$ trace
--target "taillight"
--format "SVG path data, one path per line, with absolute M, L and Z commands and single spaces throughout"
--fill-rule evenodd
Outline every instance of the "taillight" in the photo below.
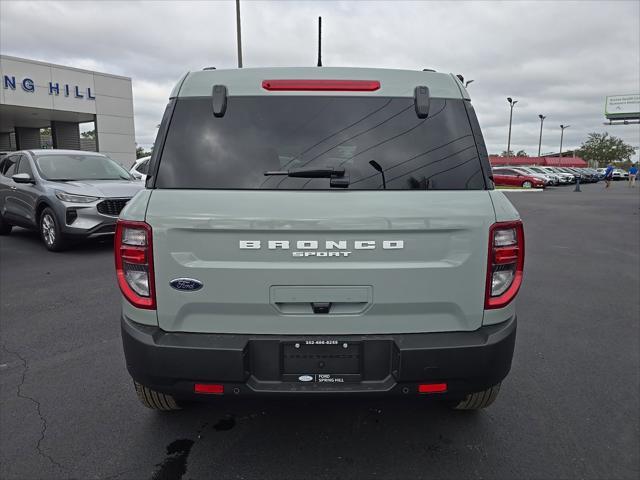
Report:
M 500 222 L 492 225 L 489 232 L 489 243 L 486 290 L 485 297 L 485 309 L 494 309 L 504 307 L 514 299 L 522 282 L 524 259 L 524 236 L 523 225 L 521 221 L 514 221 L 510 222 Z
M 115 260 L 118 283 L 121 290 L 126 299 L 135 307 L 146 309 L 156 309 L 152 247 L 152 231 L 150 226 L 144 222 L 118 220 L 116 225 L 115 238 Z

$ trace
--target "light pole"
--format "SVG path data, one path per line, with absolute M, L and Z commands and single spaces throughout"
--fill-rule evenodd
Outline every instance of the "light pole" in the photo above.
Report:
M 560 152 L 559 157 L 562 158 L 562 152 L 563 138 L 563 134 L 565 129 L 570 127 L 570 125 L 560 125 L 561 131 L 560 150 Z
M 240 7 L 240 3 L 239 0 L 236 0 L 236 17 L 237 39 L 237 46 L 238 64 L 238 68 L 243 68 L 242 55 L 241 32 Z
M 546 118 L 547 117 L 539 113 L 540 125 L 539 145 L 538 153 L 538 157 L 540 157 L 541 153 L 541 143 L 542 135 L 543 123 Z
M 510 156 L 510 148 L 511 136 L 512 122 L 513 108 L 517 102 L 517 100 L 514 100 L 510 97 L 508 97 L 507 100 L 510 105 L 510 112 L 509 129 L 508 138 L 507 155 Z

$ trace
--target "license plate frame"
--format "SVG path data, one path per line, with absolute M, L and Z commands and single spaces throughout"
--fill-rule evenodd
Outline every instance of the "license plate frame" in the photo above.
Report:
M 331 384 L 361 381 L 363 360 L 362 355 L 362 341 L 332 340 L 305 340 L 281 342 L 281 376 L 283 381 L 290 381 L 308 383 L 326 383 Z

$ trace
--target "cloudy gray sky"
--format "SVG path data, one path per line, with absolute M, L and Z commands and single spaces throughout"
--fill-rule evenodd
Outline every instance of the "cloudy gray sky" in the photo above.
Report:
M 506 150 L 509 111 L 506 96 L 520 100 L 514 111 L 512 149 L 537 154 L 539 113 L 546 115 L 542 152 L 559 151 L 560 124 L 570 124 L 563 141 L 566 148 L 579 146 L 590 131 L 609 131 L 635 146 L 640 146 L 640 126 L 603 126 L 604 96 L 640 92 L 640 1 L 540 1 L 364 2 L 294 1 L 260 2 L 242 0 L 243 53 L 245 66 L 314 66 L 316 61 L 316 16 L 323 16 L 323 63 L 327 66 L 361 66 L 418 69 L 427 68 L 456 73 L 476 81 L 469 87 L 491 154 Z M 90 1 L 61 2 L 11 1 L 0 0 L 0 52 L 5 54 L 129 76 L 133 79 L 136 137 L 140 146 L 152 145 L 170 89 L 183 72 L 209 66 L 232 68 L 236 65 L 234 1 L 189 2 L 183 1 L 126 2 Z

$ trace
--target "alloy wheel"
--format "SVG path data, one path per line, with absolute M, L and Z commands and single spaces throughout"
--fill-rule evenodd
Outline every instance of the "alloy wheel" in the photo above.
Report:
M 55 222 L 51 215 L 47 213 L 43 216 L 42 223 L 42 231 L 43 237 L 45 242 L 50 246 L 54 244 L 56 239 Z

